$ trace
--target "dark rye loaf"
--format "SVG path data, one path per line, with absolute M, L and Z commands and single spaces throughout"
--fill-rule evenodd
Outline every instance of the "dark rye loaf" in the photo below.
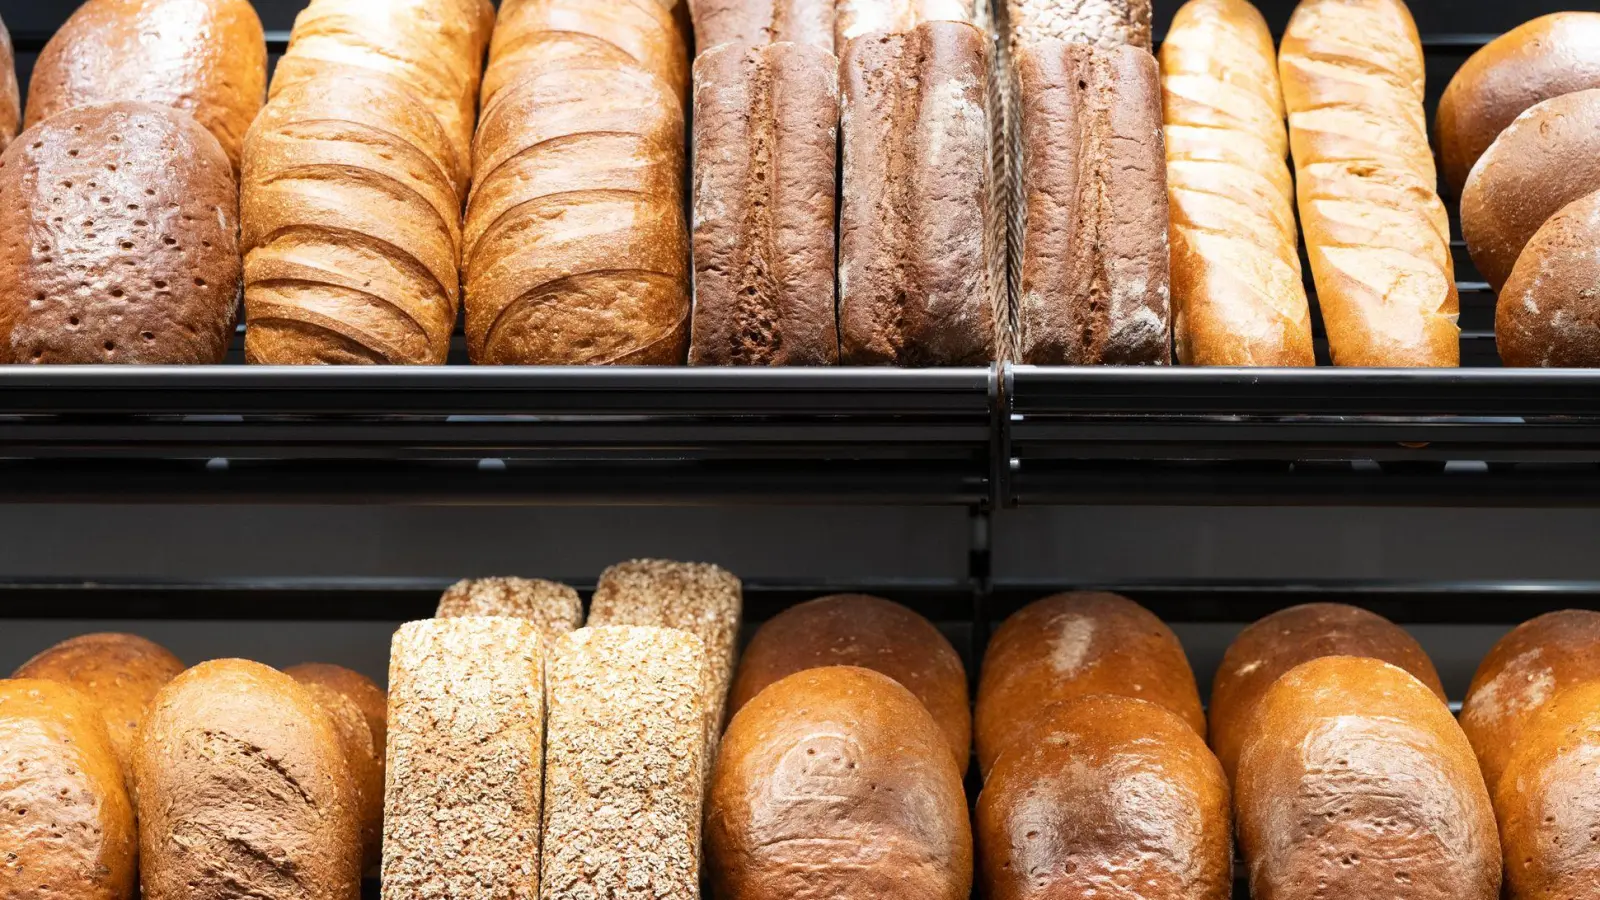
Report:
M 835 0 L 690 0 L 697 46 L 702 53 L 726 43 L 755 44 L 790 42 L 810 45 L 827 52 L 835 52 Z

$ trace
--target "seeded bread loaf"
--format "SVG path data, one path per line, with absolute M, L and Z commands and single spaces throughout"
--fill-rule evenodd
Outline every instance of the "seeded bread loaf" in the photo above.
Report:
M 436 614 L 437 618 L 454 618 L 470 616 L 508 617 L 526 619 L 534 624 L 544 646 L 549 647 L 556 638 L 582 626 L 584 616 L 581 599 L 576 591 L 567 585 L 543 580 L 505 577 L 464 579 L 449 588 L 441 598 Z
M 299 900 L 353 900 L 360 895 L 361 825 L 357 791 L 335 726 L 310 693 L 287 675 L 260 664 L 236 659 L 199 664 L 172 681 L 160 692 L 145 725 L 136 759 L 140 828 L 140 873 L 144 900 L 233 900 L 240 897 L 281 897 Z
M 1600 191 L 1573 201 L 1547 220 L 1522 251 L 1496 306 L 1496 342 L 1503 364 L 1512 367 L 1600 367 L 1600 284 L 1600 261 L 1592 251 L 1600 242 Z
M 701 859 L 701 815 L 706 772 L 705 711 L 701 687 L 706 658 L 701 640 L 689 633 L 664 628 L 590 627 L 562 636 L 552 648 L 548 673 L 548 711 L 541 900 L 698 900 Z
M 755 45 L 726 44 L 701 53 L 694 66 L 694 257 L 696 277 L 690 360 L 693 365 L 831 365 L 839 356 L 835 284 L 835 205 L 839 105 L 837 60 L 825 51 L 798 42 Z
M 1047 41 L 1090 44 L 1106 48 L 1129 45 L 1148 50 L 1152 48 L 1152 0 L 1005 0 L 1008 6 L 1012 47 L 1016 49 Z
M 385 785 L 387 699 L 383 690 L 360 674 L 332 664 L 303 664 L 284 671 L 306 689 L 329 716 L 336 729 L 355 785 L 362 826 L 363 870 L 372 873 L 381 863 L 382 825 Z
M 216 137 L 234 169 L 238 168 L 245 134 L 263 103 L 267 85 L 267 50 L 261 22 L 249 0 L 88 0 L 58 29 L 35 63 L 29 87 L 26 127 L 30 128 L 59 113 L 81 105 L 120 102 L 144 102 L 172 107 L 191 114 Z
M 544 720 L 544 650 L 534 624 L 523 619 L 476 617 L 419 621 L 405 625 L 395 634 L 390 663 L 390 701 L 382 883 L 382 900 L 538 900 Z
M 23 118 L 13 45 L 9 31 L 0 21 L 0 151 L 4 150 L 19 132 Z
M 138 896 L 138 834 L 123 775 L 99 708 L 83 692 L 58 682 L 33 679 L 0 680 L 0 896 L 22 900 L 131 900 Z
M 836 7 L 843 5 L 833 0 L 690 0 L 697 46 L 700 54 L 725 44 L 756 45 L 785 42 L 808 45 L 829 53 L 842 51 L 842 44 L 835 45 Z
M 35 127 L 9 147 L 0 163 L 0 292 L 0 359 L 18 363 L 214 364 L 222 362 L 231 339 L 240 287 L 238 194 L 229 162 L 217 140 L 188 114 L 143 102 L 74 107 Z
M 1600 681 L 1589 680 L 1560 690 L 1544 708 L 1526 720 L 1494 797 L 1500 824 L 1509 894 L 1517 900 L 1563 900 L 1595 896 L 1600 890 L 1600 841 L 1595 840 L 1600 817 L 1600 799 L 1594 789 L 1594 773 L 1600 762 Z

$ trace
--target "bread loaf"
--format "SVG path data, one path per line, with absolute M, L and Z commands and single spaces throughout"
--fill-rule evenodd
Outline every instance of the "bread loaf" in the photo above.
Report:
M 109 737 L 124 776 L 128 779 L 129 797 L 135 796 L 132 780 L 134 753 L 140 728 L 157 692 L 186 668 L 180 659 L 160 645 L 134 634 L 100 633 L 80 636 L 58 643 L 30 659 L 15 672 L 14 678 L 51 680 L 77 688 L 104 714 Z
M 1018 49 L 1045 41 L 1061 41 L 1069 43 L 1086 43 L 1106 48 L 1129 45 L 1148 50 L 1152 49 L 1152 0 L 1005 0 L 1008 9 L 1012 47 Z
M 438 618 L 481 616 L 521 618 L 532 622 L 547 647 L 557 638 L 582 626 L 584 617 L 581 599 L 576 591 L 567 585 L 544 580 L 502 577 L 464 579 L 447 590 L 441 598 L 436 614 Z
M 701 686 L 706 658 L 701 640 L 689 633 L 659 628 L 606 627 L 581 629 L 560 638 L 552 650 L 547 680 L 549 708 L 541 900 L 699 900 L 702 801 L 705 776 L 705 711 Z
M 877 900 L 968 900 L 972 885 L 972 838 L 961 780 L 940 728 L 913 694 L 885 675 L 859 668 L 833 667 L 803 671 L 771 685 L 732 719 L 716 768 L 705 822 L 710 882 L 718 900 L 873 898 Z
M 1562 900 L 1595 896 L 1600 890 L 1600 841 L 1595 840 L 1600 823 L 1600 798 L 1594 790 L 1594 771 L 1600 763 L 1600 681 L 1588 681 L 1560 690 L 1545 708 L 1528 718 L 1494 796 L 1502 840 L 1509 894 L 1517 900 Z
M 1230 900 L 1233 889 L 1232 821 L 1228 781 L 1201 736 L 1174 713 L 1143 700 L 1114 696 L 1087 696 L 1053 706 L 1040 724 L 1039 740 L 1016 745 L 998 760 L 979 797 L 975 817 L 983 895 L 991 900 L 1048 900 L 1060 897 L 1130 896 L 1143 900 Z
M 850 40 L 863 35 L 878 32 L 901 32 L 911 30 L 923 22 L 936 21 L 951 21 L 972 23 L 984 30 L 987 26 L 986 18 L 973 0 L 836 0 L 835 49 L 841 53 Z
M 1494 290 L 1503 289 L 1527 243 L 1547 220 L 1572 202 L 1600 189 L 1600 88 L 1560 96 L 1531 107 L 1506 128 L 1473 167 L 1461 196 L 1461 227 L 1474 263 Z
M 1407 672 L 1374 659 L 1337 656 L 1312 660 L 1288 672 L 1267 691 L 1246 731 L 1236 783 L 1236 810 L 1240 842 L 1254 900 L 1305 900 L 1312 897 L 1495 900 L 1500 897 L 1501 863 L 1494 813 L 1470 747 L 1447 707 Z
M 1446 209 L 1436 193 L 1437 178 L 1423 109 L 1424 59 L 1416 28 L 1403 0 L 1302 0 L 1291 19 L 1279 56 L 1298 184 L 1299 210 L 1333 362 L 1342 366 L 1457 366 L 1460 358 L 1457 294 Z
M 395 635 L 390 662 L 389 732 L 384 826 L 382 900 L 538 900 L 544 719 L 544 651 L 534 624 L 521 619 L 476 617 L 428 620 L 406 624 Z
M 696 365 L 827 365 L 837 363 L 839 356 L 835 285 L 835 202 L 839 104 L 837 60 L 830 53 L 802 43 L 728 44 L 703 52 L 695 62 L 694 192 L 695 294 L 690 361 Z
M 1433 664 L 1421 646 L 1407 632 L 1375 613 L 1344 604 L 1318 603 L 1293 607 L 1265 617 L 1243 630 L 1226 651 L 1214 679 L 1209 710 L 1211 743 L 1231 780 L 1235 775 L 1244 735 L 1258 715 L 1256 709 L 1266 691 L 1285 673 L 1307 661 L 1328 656 L 1370 657 L 1398 666 L 1425 684 L 1442 702 L 1445 692 Z
M 1275 47 L 1265 19 L 1248 0 L 1191 0 L 1180 9 L 1160 49 L 1170 212 L 1172 301 L 1177 359 L 1185 365 L 1252 366 L 1314 366 L 1310 312 L 1299 255 L 1293 183 L 1286 161 L 1288 147 Z
M 9 31 L 0 21 L 0 151 L 4 150 L 19 132 L 23 116 L 13 46 Z
M 1488 43 L 1472 55 L 1454 75 L 1441 98 L 1436 121 L 1437 145 L 1445 178 L 1452 190 L 1460 192 L 1476 162 L 1504 129 L 1529 108 L 1545 100 L 1568 93 L 1600 87 L 1600 12 L 1558 12 L 1531 20 Z
M 697 46 L 701 54 L 725 44 L 764 44 L 786 42 L 809 45 L 829 53 L 837 53 L 843 45 L 835 45 L 836 0 L 690 0 Z
M 144 900 L 229 900 L 242 897 L 295 898 L 299 900 L 354 900 L 360 892 L 361 824 L 355 785 L 334 724 L 309 693 L 289 676 L 262 665 L 241 660 L 221 660 L 200 664 L 171 681 L 159 694 L 144 727 L 136 760 L 140 829 L 140 873 Z
M 1203 737 L 1206 723 L 1194 676 L 1181 644 L 1171 630 L 1146 609 L 1120 595 L 1100 593 L 1068 593 L 1041 599 L 1008 618 L 992 635 L 980 675 L 975 720 L 976 745 L 980 771 L 987 775 L 1005 748 L 1052 703 L 1084 695 L 1111 694 L 1147 700 L 1174 712 Z
M 77 9 L 51 39 L 33 66 L 25 124 L 28 129 L 66 110 L 82 105 L 118 102 L 143 102 L 172 107 L 191 114 L 215 136 L 236 171 L 246 131 L 263 104 L 267 83 L 267 50 L 261 22 L 249 0 L 89 0 Z
M 385 787 L 384 769 L 386 752 L 387 698 L 383 690 L 360 674 L 332 664 L 303 664 L 284 671 L 306 689 L 329 716 L 338 734 L 356 789 L 362 827 L 363 871 L 373 871 L 381 864 L 382 824 Z
M 1596 285 L 1600 283 L 1600 263 L 1592 251 L 1600 240 L 1600 191 L 1575 200 L 1549 219 L 1526 245 L 1501 293 L 1496 310 L 1496 337 L 1501 360 L 1508 367 L 1600 367 L 1600 306 L 1596 306 Z
M 985 35 L 970 24 L 929 21 L 906 33 L 872 33 L 848 44 L 842 60 L 843 182 L 839 277 L 842 360 L 846 365 L 985 366 L 997 358 L 1009 312 L 1004 283 L 1004 215 L 995 186 L 989 122 L 989 49 Z
M 1523 733 L 1559 692 L 1600 677 L 1600 611 L 1568 610 L 1542 615 L 1525 623 L 1500 640 L 1479 665 L 1461 710 L 1460 722 L 1479 759 L 1486 783 L 1493 793 Z
M 100 711 L 87 695 L 58 682 L 30 679 L 0 680 L 0 896 L 22 900 L 130 900 L 138 896 L 138 837 L 123 774 Z
M 566 65 L 577 69 L 591 63 L 637 67 L 657 76 L 683 99 L 687 96 L 689 72 L 685 40 L 671 14 L 672 6 L 656 0 L 505 0 L 501 5 L 491 47 L 489 67 L 484 76 L 482 107 L 486 114 L 501 91 L 532 73 Z
M 966 673 L 958 652 L 930 621 L 900 604 L 866 595 L 831 595 L 791 607 L 763 624 L 745 649 L 729 701 L 731 713 L 735 714 L 771 684 L 803 670 L 833 666 L 857 666 L 884 674 L 908 688 L 923 703 L 943 731 L 961 773 L 966 773 L 971 754 L 971 715 Z
M 16 363 L 106 363 L 193 364 L 222 362 L 230 342 L 240 284 L 237 193 L 230 165 L 217 140 L 185 113 L 141 102 L 75 107 L 30 130 L 6 150 L 0 168 L 0 278 L 0 360 Z
M 1167 364 L 1171 361 L 1171 315 L 1166 174 L 1158 68 L 1148 52 L 1126 45 L 1106 49 L 1046 39 L 1021 47 L 1018 56 L 1022 148 L 1021 171 L 1024 221 L 1019 311 L 1022 362 L 1036 365 Z

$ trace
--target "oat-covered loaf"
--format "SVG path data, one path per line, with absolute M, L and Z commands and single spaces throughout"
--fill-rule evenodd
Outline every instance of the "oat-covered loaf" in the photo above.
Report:
M 1008 5 L 1012 47 L 1018 49 L 1043 41 L 1057 40 L 1072 43 L 1085 43 L 1107 48 L 1128 44 L 1149 51 L 1152 47 L 1152 0 L 1005 0 Z
M 143 731 L 136 762 L 140 826 L 140 871 L 144 900 L 236 900 L 241 897 L 292 898 L 296 900 L 354 900 L 359 896 L 362 848 L 358 795 L 336 727 L 313 696 L 288 675 L 260 664 L 241 660 L 218 660 L 197 665 L 169 683 L 157 697 Z
M 544 650 L 534 624 L 518 618 L 471 617 L 427 620 L 405 624 L 395 635 L 390 662 L 390 700 L 382 882 L 382 900 L 539 900 L 541 783 L 543 778 Z
M 362 826 L 363 870 L 374 871 L 381 862 L 382 822 L 385 787 L 384 767 L 387 726 L 387 700 L 385 692 L 370 680 L 356 672 L 331 664 L 303 664 L 283 670 L 308 691 L 329 716 L 337 731 L 356 789 Z
M 1509 895 L 1517 900 L 1567 900 L 1600 896 L 1600 842 L 1594 838 L 1600 826 L 1600 792 L 1595 791 L 1594 774 L 1600 763 L 1600 681 L 1588 680 L 1560 690 L 1548 705 L 1526 721 L 1494 796 L 1502 836 Z
M 230 163 L 214 137 L 187 114 L 145 102 L 79 106 L 37 125 L 9 147 L 0 163 L 0 360 L 18 363 L 92 363 L 209 364 L 222 362 L 230 341 L 240 287 L 237 192 Z
M 80 690 L 57 682 L 34 679 L 0 680 L 0 896 L 17 900 L 131 900 L 138 896 L 138 839 L 133 808 L 126 792 L 124 777 L 99 708 Z
M 702 54 L 724 44 L 759 45 L 784 42 L 804 44 L 832 54 L 842 50 L 842 44 L 835 45 L 836 6 L 844 5 L 833 0 L 690 0 L 698 52 Z M 902 0 L 871 0 L 898 7 Z
M 16 73 L 15 56 L 10 34 L 4 23 L 0 21 L 0 152 L 4 149 L 17 134 L 21 126 L 23 114 L 21 105 L 19 84 Z
M 436 611 L 437 618 L 453 618 L 469 616 L 495 616 L 527 619 L 535 625 L 544 645 L 548 647 L 558 637 L 582 626 L 584 617 L 582 602 L 577 592 L 568 585 L 544 580 L 509 577 L 488 577 L 462 580 L 451 586 L 442 596 Z
M 839 105 L 837 60 L 826 51 L 801 43 L 726 44 L 701 53 L 694 66 L 694 259 L 696 276 L 690 359 L 693 365 L 827 365 L 837 363 L 839 354 L 836 302 L 835 207 Z
M 706 759 L 701 675 L 706 661 L 702 643 L 695 635 L 673 629 L 615 626 L 583 628 L 558 639 L 551 651 L 547 676 L 548 708 L 540 900 L 699 900 L 701 821 Z
M 1600 242 L 1600 190 L 1573 201 L 1549 218 L 1527 244 L 1501 293 L 1496 309 L 1496 343 L 1503 364 L 1513 367 L 1600 367 L 1600 262 L 1593 250 Z
M 985 366 L 997 358 L 1010 313 L 1004 274 L 1004 218 L 991 142 L 989 41 L 982 31 L 966 23 L 937 21 L 900 33 L 876 32 L 849 42 L 841 63 L 843 178 L 839 284 L 841 359 L 846 365 Z
M 690 78 L 685 37 L 674 20 L 670 5 L 656 0 L 506 0 L 501 4 L 482 89 L 482 108 L 486 114 L 501 91 L 533 73 L 554 67 L 580 68 L 592 64 L 643 68 L 671 87 L 683 101 L 687 96 Z M 710 46 L 701 42 L 702 51 Z
M 79 7 L 50 40 L 34 66 L 29 89 L 26 123 L 29 128 L 63 111 L 81 105 L 126 101 L 159 104 L 190 113 L 217 138 L 234 169 L 238 166 L 245 134 L 263 103 L 267 85 L 267 50 L 261 22 L 249 0 L 91 0 Z

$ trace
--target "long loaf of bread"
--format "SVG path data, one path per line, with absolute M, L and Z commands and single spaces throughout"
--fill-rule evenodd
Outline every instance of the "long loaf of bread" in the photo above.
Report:
M 686 99 L 689 82 L 689 69 L 684 40 L 667 6 L 657 0 L 505 0 L 501 6 L 490 49 L 490 64 L 484 75 L 481 107 L 486 115 L 496 95 L 530 75 L 559 64 L 575 68 L 591 63 L 636 66 L 655 75 Z
M 690 0 L 698 52 L 703 53 L 724 44 L 761 44 L 785 42 L 807 44 L 835 54 L 840 48 L 835 46 L 836 4 L 836 0 Z M 891 0 L 871 0 L 886 3 Z
M 1281 88 L 1273 41 L 1265 19 L 1248 0 L 1192 0 L 1178 11 L 1161 50 L 1171 228 L 1172 282 L 1177 356 L 1184 365 L 1255 366 L 1314 366 L 1310 312 L 1299 255 L 1293 181 L 1287 165 L 1288 145 Z
M 1153 13 L 1151 0 L 1003 0 L 1006 1 L 1012 48 L 1017 49 L 1049 40 L 1091 44 L 1105 48 L 1128 45 L 1150 50 L 1152 46 L 1152 25 Z
M 1447 212 L 1437 193 L 1437 180 L 1423 105 L 1424 59 L 1416 27 L 1403 0 L 1303 0 L 1291 19 L 1281 48 L 1280 65 L 1297 176 L 1300 216 L 1334 364 L 1348 366 L 1455 366 L 1459 364 L 1459 298 L 1455 282 Z

